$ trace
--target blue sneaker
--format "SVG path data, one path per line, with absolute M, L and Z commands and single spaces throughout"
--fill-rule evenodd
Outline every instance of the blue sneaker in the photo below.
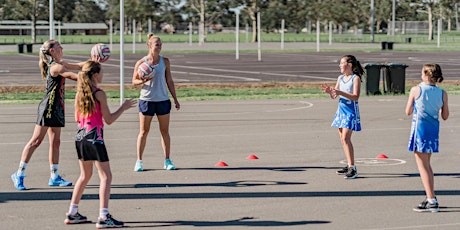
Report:
M 72 186 L 72 182 L 69 182 L 65 180 L 59 175 L 57 177 L 53 179 L 54 178 L 50 178 L 49 180 L 49 184 L 47 185 L 52 186 L 62 186 L 60 187 Z
M 25 176 L 19 176 L 18 177 L 17 172 L 16 172 L 12 174 L 11 177 L 12 180 L 14 185 L 17 190 L 26 190 L 25 186 L 24 185 L 24 181 L 23 181 Z
M 176 170 L 176 168 L 172 161 L 170 159 L 166 159 L 164 163 L 164 169 L 169 170 Z

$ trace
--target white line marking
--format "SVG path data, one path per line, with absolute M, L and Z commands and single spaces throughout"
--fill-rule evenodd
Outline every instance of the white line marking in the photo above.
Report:
M 335 77 L 331 78 L 303 75 L 284 74 L 280 73 L 263 72 L 253 71 L 242 71 L 238 70 L 220 69 L 202 67 L 182 66 L 176 65 L 172 65 L 170 66 L 175 66 L 179 68 L 195 69 L 213 71 L 229 73 L 233 72 L 234 73 L 242 73 L 256 75 L 264 75 L 281 76 L 288 77 L 307 78 L 315 79 L 328 80 L 333 80 L 337 78 Z
M 286 109 L 274 110 L 270 110 L 264 112 L 278 112 L 291 111 L 296 110 L 305 109 L 313 107 L 313 103 L 312 103 L 305 101 L 299 101 L 299 103 L 307 105 L 305 106 L 298 107 Z
M 355 164 L 361 166 L 380 166 L 399 165 L 404 164 L 407 162 L 406 161 L 399 159 L 387 159 L 367 158 L 356 158 L 355 160 Z M 347 164 L 347 160 L 343 160 L 339 162 L 342 164 Z

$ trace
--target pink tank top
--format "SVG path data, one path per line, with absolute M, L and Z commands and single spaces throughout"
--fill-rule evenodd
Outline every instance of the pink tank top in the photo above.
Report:
M 100 104 L 96 99 L 96 109 L 93 113 L 86 117 L 81 115 L 80 113 L 77 113 L 77 118 L 78 126 L 79 130 L 86 130 L 84 137 L 87 134 L 97 135 L 97 137 L 93 137 L 92 139 L 99 140 L 103 140 L 103 128 L 104 126 L 102 114 L 100 106 Z M 100 91 L 101 90 L 97 87 L 93 93 L 93 97 L 94 96 L 96 92 Z

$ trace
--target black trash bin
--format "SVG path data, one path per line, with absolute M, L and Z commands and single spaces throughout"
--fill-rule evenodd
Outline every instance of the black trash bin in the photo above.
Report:
M 387 42 L 386 41 L 382 41 L 381 44 L 381 49 L 384 50 L 387 48 Z
M 388 64 L 387 65 L 387 70 L 388 75 L 386 84 L 389 92 L 391 93 L 398 94 L 405 94 L 405 70 L 408 66 L 409 65 L 398 63 L 390 63 Z
M 407 37 L 406 39 L 406 43 L 411 43 L 412 38 L 411 37 Z
M 24 53 L 24 43 L 19 43 L 18 46 L 18 53 Z
M 27 51 L 28 53 L 32 53 L 32 50 L 33 44 L 26 44 Z
M 387 42 L 387 46 L 388 50 L 393 50 L 393 44 L 395 43 L 391 42 Z
M 373 63 L 367 63 L 364 65 L 366 72 L 365 70 L 366 79 L 365 77 L 366 93 L 367 95 L 371 94 L 372 95 L 380 95 L 381 93 L 379 86 L 380 85 L 380 81 L 381 69 L 382 65 L 381 64 Z

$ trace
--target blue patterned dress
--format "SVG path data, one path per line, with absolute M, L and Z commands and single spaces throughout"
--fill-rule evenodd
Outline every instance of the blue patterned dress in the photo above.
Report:
M 408 151 L 426 153 L 434 153 L 439 151 L 439 118 L 440 110 L 443 105 L 443 90 L 436 86 L 422 83 L 419 84 L 420 92 L 420 96 L 414 100 L 414 109 L 412 118 L 411 131 L 408 147 Z
M 339 128 L 346 128 L 355 131 L 361 131 L 360 115 L 359 110 L 358 101 L 354 101 L 344 97 L 340 96 L 338 104 L 338 108 L 331 126 Z M 344 92 L 352 94 L 353 92 L 353 85 L 354 79 L 359 76 L 354 74 L 345 83 L 344 79 L 345 75 L 341 75 L 339 78 L 339 89 Z

